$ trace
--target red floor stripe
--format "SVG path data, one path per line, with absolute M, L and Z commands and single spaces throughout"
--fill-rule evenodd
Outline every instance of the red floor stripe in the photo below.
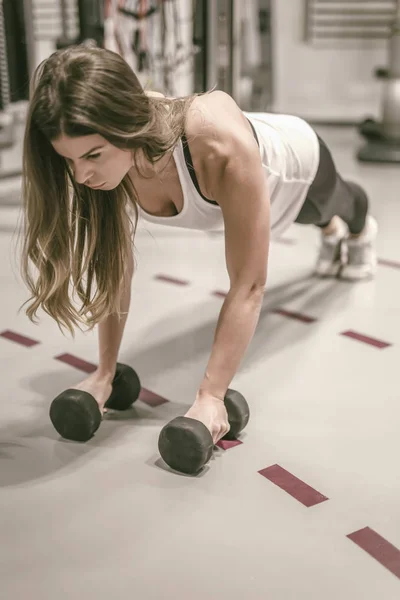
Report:
M 55 357 L 55 359 L 78 369 L 86 373 L 91 373 L 95 371 L 98 366 L 94 364 L 67 353 L 60 355 Z
M 400 550 L 394 546 L 369 527 L 367 527 L 346 536 L 397 577 L 400 578 Z
M 219 291 L 220 290 L 216 290 L 212 292 L 212 296 L 213 295 L 217 297 L 224 298 L 227 296 L 227 292 Z
M 70 354 L 66 353 L 55 357 L 55 359 L 78 369 L 86 373 L 91 373 L 95 371 L 97 367 L 95 364 L 86 361 Z M 139 397 L 140 400 L 150 406 L 157 407 L 169 401 L 145 388 L 142 388 Z
M 242 443 L 244 443 L 239 440 L 224 440 L 222 439 L 217 442 L 216 446 L 224 450 L 227 450 L 242 444 Z
M 176 285 L 180 285 L 184 286 L 185 285 L 189 285 L 189 282 L 185 280 L 182 280 L 174 278 L 164 275 L 158 275 L 154 277 L 157 280 L 169 283 Z
M 380 349 L 386 348 L 392 345 L 392 344 L 384 342 L 356 332 L 350 330 L 341 333 L 341 335 L 345 336 L 358 341 L 362 342 Z
M 139 396 L 139 400 L 150 406 L 155 407 L 159 406 L 168 402 L 168 400 L 156 394 L 145 388 L 142 388 Z
M 281 315 L 282 316 L 296 320 L 306 323 L 312 323 L 316 321 L 316 319 L 307 315 L 282 309 L 273 309 L 272 313 Z
M 393 268 L 400 269 L 400 262 L 398 262 L 390 260 L 383 259 L 379 259 L 378 262 L 379 265 Z
M 0 337 L 2 337 L 6 339 L 22 345 L 26 347 L 31 347 L 40 344 L 40 342 L 13 332 L 9 330 L 6 330 L 0 333 Z
M 285 491 L 300 502 L 307 507 L 312 507 L 329 499 L 318 492 L 283 468 L 276 464 L 260 471 L 259 473 L 273 483 Z

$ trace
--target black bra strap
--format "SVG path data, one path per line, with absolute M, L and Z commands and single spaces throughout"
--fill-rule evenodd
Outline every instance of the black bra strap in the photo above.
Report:
M 186 135 L 183 132 L 182 137 L 183 149 L 185 158 L 185 162 L 189 173 L 193 183 L 197 191 L 202 198 L 207 202 L 212 204 L 217 205 L 218 203 L 207 198 L 202 194 L 193 165 L 192 157 L 190 151 Z M 257 134 L 253 125 L 249 119 L 248 120 L 252 129 L 253 133 L 258 145 L 259 145 Z
M 213 204 L 217 204 L 217 203 L 207 198 L 202 194 L 193 165 L 192 157 L 190 151 L 186 135 L 183 133 L 182 137 L 183 149 L 185 158 L 185 162 L 194 185 L 195 185 L 197 191 L 202 198 L 206 201 Z
M 256 141 L 258 146 L 259 146 L 259 142 L 257 134 L 253 124 L 252 123 L 249 119 L 247 119 L 252 129 L 254 137 Z

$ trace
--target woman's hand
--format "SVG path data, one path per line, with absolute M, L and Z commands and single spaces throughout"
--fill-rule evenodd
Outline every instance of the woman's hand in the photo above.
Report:
M 101 413 L 103 414 L 108 411 L 104 407 L 112 392 L 112 384 L 113 378 L 110 376 L 104 376 L 95 371 L 77 385 L 72 386 L 72 389 L 76 389 L 88 392 L 94 397 L 98 404 Z
M 210 432 L 212 436 L 214 445 L 227 434 L 230 428 L 227 412 L 223 400 L 203 392 L 198 394 L 193 405 L 185 415 L 185 417 L 192 418 L 202 422 Z

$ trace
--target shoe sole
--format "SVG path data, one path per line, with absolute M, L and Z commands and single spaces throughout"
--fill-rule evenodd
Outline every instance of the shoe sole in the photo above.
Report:
M 315 270 L 315 275 L 323 279 L 329 278 L 333 278 L 337 277 L 341 270 L 343 266 L 342 263 L 337 263 L 330 265 L 327 269 L 323 269 L 319 270 L 317 267 Z
M 352 281 L 366 281 L 370 280 L 374 278 L 376 273 L 375 272 L 363 273 L 357 273 L 359 274 L 354 273 L 350 273 L 342 272 L 339 277 L 342 280 L 351 282 Z

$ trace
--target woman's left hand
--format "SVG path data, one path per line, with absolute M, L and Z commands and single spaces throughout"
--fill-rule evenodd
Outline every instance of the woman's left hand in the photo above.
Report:
M 230 428 L 226 408 L 223 400 L 209 394 L 202 393 L 198 393 L 195 401 L 193 405 L 185 415 L 185 417 L 192 418 L 201 421 L 211 433 L 213 440 L 214 445 L 223 437 L 227 434 Z

